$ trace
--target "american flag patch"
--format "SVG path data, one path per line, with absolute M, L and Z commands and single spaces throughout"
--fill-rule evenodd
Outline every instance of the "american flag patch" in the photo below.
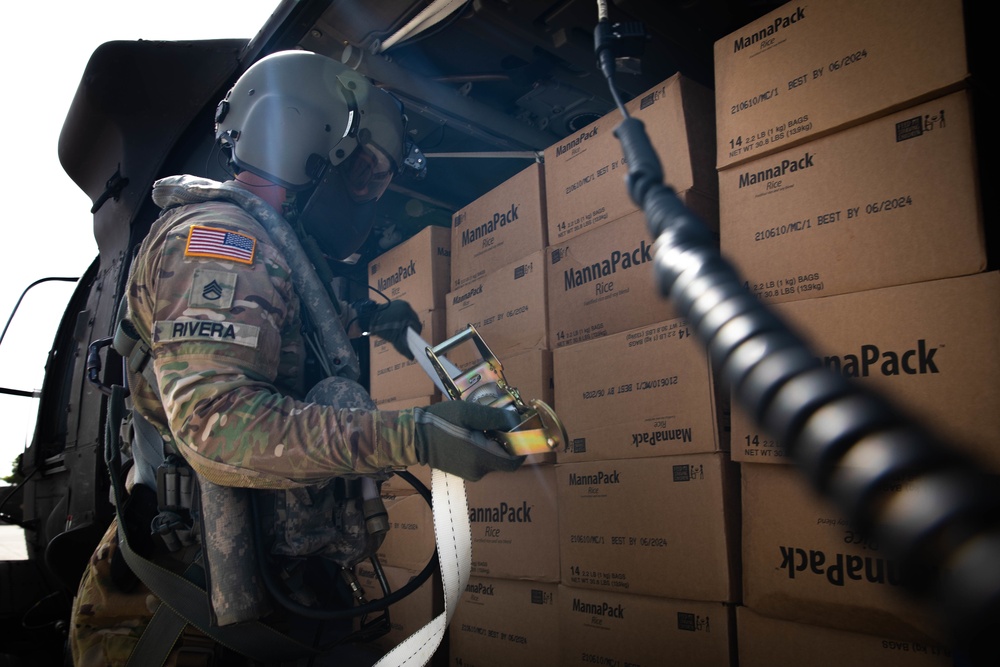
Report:
M 199 226 L 192 226 L 189 231 L 185 252 L 185 256 L 213 258 L 234 261 L 252 265 L 256 240 L 252 237 L 242 234 L 225 230 Z

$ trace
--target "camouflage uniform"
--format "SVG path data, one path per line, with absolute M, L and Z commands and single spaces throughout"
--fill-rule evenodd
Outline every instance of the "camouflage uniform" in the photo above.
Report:
M 382 411 L 339 408 L 305 402 L 303 380 L 305 357 L 300 299 L 293 286 L 293 270 L 255 217 L 230 201 L 206 201 L 175 206 L 166 210 L 152 227 L 132 268 L 127 293 L 129 318 L 142 339 L 149 343 L 160 396 L 143 381 L 132 383 L 132 398 L 136 408 L 160 433 L 169 447 L 179 452 L 199 475 L 219 485 L 272 489 L 301 487 L 341 475 L 373 473 L 416 464 L 412 410 Z M 87 568 L 75 604 L 71 643 L 75 665 L 123 664 L 158 601 L 142 586 L 132 595 L 114 591 L 103 567 L 117 542 L 112 525 Z
M 299 301 L 290 281 L 292 269 L 269 242 L 264 230 L 255 219 L 230 202 L 209 202 L 171 209 L 157 221 L 142 246 L 128 285 L 129 316 L 142 339 L 150 342 L 162 400 L 143 390 L 133 396 L 137 408 L 184 456 L 199 474 L 221 485 L 263 488 L 288 488 L 351 473 L 375 473 L 388 467 L 414 465 L 412 412 L 354 412 L 301 402 L 304 354 Z M 234 232 L 254 241 L 252 264 L 191 255 L 187 248 L 189 234 L 195 226 Z

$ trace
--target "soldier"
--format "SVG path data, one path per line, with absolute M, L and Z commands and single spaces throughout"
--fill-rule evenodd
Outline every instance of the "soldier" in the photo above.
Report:
M 172 475 L 189 467 L 203 487 L 189 514 L 201 517 L 201 540 L 193 539 L 190 526 L 162 512 L 163 482 L 160 478 L 160 535 L 151 539 L 141 524 L 129 533 L 129 547 L 176 572 L 199 552 L 207 562 L 209 588 L 244 560 L 249 515 L 239 515 L 239 503 L 221 510 L 214 499 L 253 490 L 276 490 L 268 501 L 275 514 L 288 518 L 306 486 L 305 507 L 332 487 L 331 479 L 382 475 L 419 462 L 474 481 L 491 471 L 512 471 L 523 463 L 481 434 L 514 427 L 510 412 L 455 400 L 401 411 L 378 411 L 357 383 L 357 363 L 341 321 L 351 315 L 325 288 L 306 256 L 310 245 L 337 259 L 354 254 L 371 230 L 373 206 L 403 164 L 404 117 L 396 99 L 332 59 L 301 50 L 270 55 L 250 67 L 218 105 L 215 134 L 233 165 L 236 179 L 223 183 L 190 176 L 167 177 L 154 184 L 153 200 L 164 210 L 145 239 L 130 271 L 124 327 L 135 345 L 126 350 L 134 418 L 128 506 L 156 508 L 157 471 L 170 459 Z M 118 527 L 115 521 L 92 556 L 74 603 L 70 643 L 75 666 L 126 664 L 161 603 L 121 560 Z M 410 306 L 396 301 L 375 314 L 370 328 L 411 359 L 404 332 L 421 327 Z M 225 652 L 213 640 L 189 628 L 171 652 L 168 664 L 219 664 Z M 346 563 L 373 547 L 365 535 L 357 545 L 349 511 L 343 513 L 349 526 L 326 540 L 325 552 Z M 314 388 L 304 369 L 310 350 L 332 378 Z M 296 556 L 296 530 L 307 519 L 265 534 L 291 533 L 282 546 Z M 212 599 L 219 621 L 235 596 Z M 242 582 L 244 597 L 258 594 L 259 582 Z M 258 600 L 249 609 L 262 614 L 268 608 Z M 229 622 L 245 620 L 248 612 L 242 608 Z M 210 547 L 224 555 L 213 563 Z

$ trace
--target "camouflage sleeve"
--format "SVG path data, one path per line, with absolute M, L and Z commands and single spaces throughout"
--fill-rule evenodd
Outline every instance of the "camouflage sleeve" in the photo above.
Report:
M 296 299 L 287 264 L 259 229 L 237 216 L 204 215 L 212 205 L 191 208 L 191 221 L 182 218 L 165 233 L 144 270 L 129 288 L 141 312 L 145 296 L 146 320 L 166 424 L 178 449 L 198 472 L 217 484 L 263 488 L 288 488 L 350 473 L 370 473 L 415 464 L 412 411 L 377 411 L 342 409 L 299 401 L 275 383 L 299 375 L 288 341 L 298 341 L 301 356 Z

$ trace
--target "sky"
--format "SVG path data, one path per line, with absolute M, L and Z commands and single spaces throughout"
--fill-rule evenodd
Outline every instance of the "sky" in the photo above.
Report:
M 0 81 L 4 85 L 0 130 L 0 182 L 4 215 L 4 241 L 0 249 L 0 331 L 25 288 L 45 277 L 80 277 L 97 255 L 90 211 L 91 201 L 62 170 L 57 151 L 59 133 L 89 58 L 98 46 L 112 40 L 185 40 L 253 37 L 281 0 L 57 0 L 41 3 L 18 0 L 0 0 Z M 23 300 L 0 345 L 0 387 L 32 391 L 42 387 L 45 359 L 75 283 L 46 282 L 32 289 Z M 10 473 L 14 459 L 29 444 L 38 400 L 0 394 L 0 478 Z

